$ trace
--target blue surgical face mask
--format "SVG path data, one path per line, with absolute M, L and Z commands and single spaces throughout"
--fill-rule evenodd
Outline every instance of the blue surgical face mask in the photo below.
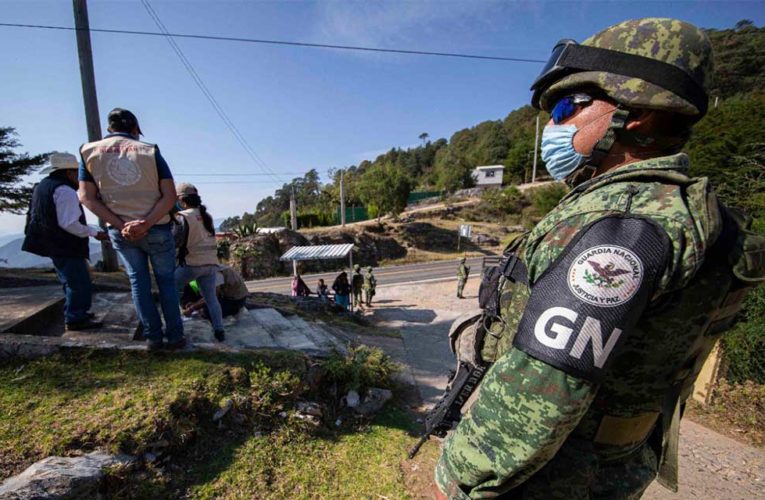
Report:
M 176 201 L 175 206 L 175 207 L 178 211 L 182 211 L 184 210 L 179 201 Z
M 566 178 L 580 166 L 586 162 L 589 157 L 583 155 L 576 151 L 573 144 L 573 138 L 577 131 L 576 125 L 549 125 L 544 128 L 542 136 L 541 150 L 542 158 L 545 162 L 546 168 L 551 175 L 555 180 L 560 181 Z

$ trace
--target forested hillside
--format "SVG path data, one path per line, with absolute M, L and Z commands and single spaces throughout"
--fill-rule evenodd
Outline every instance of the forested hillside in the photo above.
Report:
M 710 176 L 724 200 L 747 209 L 756 218 L 762 218 L 765 205 L 765 119 L 760 111 L 765 98 L 765 29 L 755 27 L 750 21 L 740 21 L 734 29 L 708 31 L 715 53 L 715 70 L 710 87 L 710 112 L 695 128 L 686 150 L 690 156 L 694 175 Z M 378 157 L 344 168 L 347 206 L 367 206 L 372 217 L 378 213 L 397 212 L 403 208 L 402 202 L 412 190 L 443 190 L 449 192 L 472 185 L 470 171 L 477 165 L 505 164 L 505 184 L 517 184 L 529 179 L 533 160 L 534 124 L 537 113 L 530 105 L 511 111 L 504 119 L 486 121 L 456 132 L 448 139 L 429 140 L 428 133 L 421 134 L 422 146 L 404 150 L 395 148 Z M 259 203 L 254 211 L 225 221 L 224 227 L 230 228 L 242 223 L 256 222 L 262 226 L 285 224 L 284 214 L 289 208 L 289 195 L 294 187 L 301 214 L 309 214 L 317 224 L 330 223 L 339 205 L 339 169 L 327 183 L 321 185 L 316 169 L 301 178 L 296 178 Z M 545 172 L 540 161 L 539 172 Z

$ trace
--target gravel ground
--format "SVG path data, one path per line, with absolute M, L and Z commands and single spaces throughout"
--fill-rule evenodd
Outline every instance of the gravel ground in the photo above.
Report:
M 391 355 L 408 365 L 411 375 L 416 382 L 424 406 L 430 406 L 437 399 L 446 383 L 449 370 L 453 368 L 454 361 L 446 341 L 447 332 L 452 320 L 461 314 L 477 306 L 478 278 L 473 276 L 467 283 L 464 300 L 456 299 L 456 280 L 395 285 L 379 287 L 374 306 L 365 313 L 382 325 L 400 331 L 404 347 Z M 653 500 L 694 498 L 743 499 L 765 498 L 765 451 L 744 445 L 685 418 L 681 426 L 680 456 L 680 491 L 675 495 L 654 482 L 642 498 Z

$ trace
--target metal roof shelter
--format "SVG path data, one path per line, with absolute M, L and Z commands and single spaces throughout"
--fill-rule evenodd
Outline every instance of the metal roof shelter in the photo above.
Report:
M 297 246 L 293 247 L 280 257 L 281 261 L 327 260 L 343 259 L 350 255 L 352 260 L 352 251 L 356 249 L 353 243 L 346 244 L 323 245 L 309 246 Z
M 349 268 L 353 270 L 353 251 L 358 249 L 353 243 L 346 244 L 323 245 L 309 246 L 297 246 L 293 247 L 280 257 L 280 261 L 292 261 L 293 265 L 293 276 L 297 275 L 297 261 L 316 260 L 335 260 L 349 258 Z M 357 305 L 352 303 L 351 308 Z

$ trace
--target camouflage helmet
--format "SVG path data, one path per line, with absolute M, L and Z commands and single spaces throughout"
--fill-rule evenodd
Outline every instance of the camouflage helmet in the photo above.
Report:
M 689 75 L 701 89 L 703 96 L 703 105 L 695 104 L 675 93 L 643 79 L 604 71 L 582 71 L 564 76 L 541 91 L 537 103 L 542 110 L 549 111 L 563 92 L 594 87 L 601 89 L 612 99 L 628 107 L 662 110 L 700 118 L 706 113 L 706 90 L 712 71 L 712 47 L 707 35 L 700 29 L 686 22 L 664 18 L 645 18 L 625 21 L 610 27 L 585 40 L 581 45 L 641 56 L 675 66 Z

